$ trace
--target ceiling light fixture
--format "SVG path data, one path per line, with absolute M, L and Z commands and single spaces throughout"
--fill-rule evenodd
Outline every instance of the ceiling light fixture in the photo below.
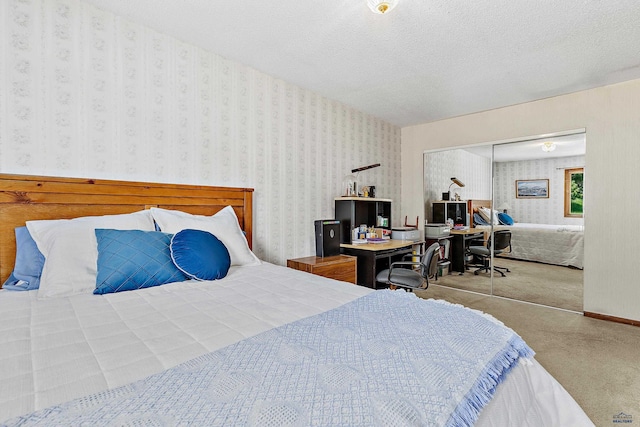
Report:
M 392 10 L 397 4 L 398 0 L 367 0 L 367 3 L 370 9 L 375 13 L 380 14 L 384 14 Z
M 556 145 L 554 142 L 548 141 L 546 143 L 545 141 L 541 147 L 544 152 L 550 152 L 555 150 L 556 149 Z

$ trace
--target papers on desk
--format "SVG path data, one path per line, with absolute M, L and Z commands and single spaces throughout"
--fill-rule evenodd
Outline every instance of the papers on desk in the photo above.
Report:
M 390 239 L 378 238 L 369 238 L 365 240 L 369 243 L 375 243 L 373 244 L 380 243 L 384 243 L 388 241 Z
M 385 237 L 381 238 L 377 238 L 357 239 L 353 239 L 351 243 L 352 244 L 356 245 L 357 244 L 365 244 L 369 243 L 374 244 L 387 243 L 391 240 L 388 238 Z

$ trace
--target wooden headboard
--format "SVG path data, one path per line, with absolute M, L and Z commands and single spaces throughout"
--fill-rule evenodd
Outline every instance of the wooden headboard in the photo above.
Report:
M 0 285 L 7 279 L 13 269 L 16 246 L 14 228 L 25 225 L 26 220 L 61 219 L 68 219 L 77 217 L 129 213 L 152 207 L 180 210 L 194 214 L 211 215 L 229 205 L 233 207 L 241 227 L 245 231 L 248 243 L 252 248 L 252 199 L 253 189 L 224 187 L 101 180 L 0 174 Z
M 474 229 L 475 225 L 473 218 L 473 215 L 479 207 L 483 207 L 492 208 L 492 200 L 483 200 L 473 199 L 467 201 L 467 211 L 469 214 L 470 222 L 469 227 Z

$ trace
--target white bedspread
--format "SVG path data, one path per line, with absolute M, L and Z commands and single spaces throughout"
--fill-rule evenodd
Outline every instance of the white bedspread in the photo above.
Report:
M 100 296 L 89 294 L 43 300 L 36 300 L 36 292 L 16 292 L 0 291 L 0 310 L 4 315 L 0 336 L 3 350 L 0 354 L 0 421 L 89 394 L 124 385 L 270 329 L 341 305 L 368 293 L 372 290 L 268 264 L 232 269 L 226 279 L 214 282 L 185 282 L 141 290 Z M 569 395 L 541 366 L 535 362 L 527 366 L 520 365 L 498 389 L 497 396 L 483 412 L 478 425 L 502 425 L 499 420 L 528 419 L 527 413 L 541 413 L 549 419 L 557 419 L 559 412 L 565 419 L 560 425 L 590 425 L 588 419 Z M 544 390 L 554 390 L 554 395 L 537 394 L 535 384 L 544 384 Z M 507 401 L 515 389 L 519 396 L 517 403 Z M 506 396 L 502 389 L 511 390 Z
M 574 267 L 582 269 L 584 257 L 584 227 L 573 225 L 559 225 L 516 223 L 510 226 L 495 226 L 494 230 L 508 229 L 512 232 L 511 247 L 511 253 L 505 252 L 499 256 L 524 260 L 541 262 L 549 264 Z M 489 229 L 489 226 L 479 226 L 479 228 Z

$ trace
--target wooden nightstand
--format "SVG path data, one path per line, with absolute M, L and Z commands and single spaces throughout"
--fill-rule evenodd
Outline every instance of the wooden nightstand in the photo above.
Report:
M 319 257 L 313 256 L 287 260 L 287 267 L 334 279 L 353 283 L 357 284 L 357 257 L 345 255 L 339 255 L 328 257 Z

